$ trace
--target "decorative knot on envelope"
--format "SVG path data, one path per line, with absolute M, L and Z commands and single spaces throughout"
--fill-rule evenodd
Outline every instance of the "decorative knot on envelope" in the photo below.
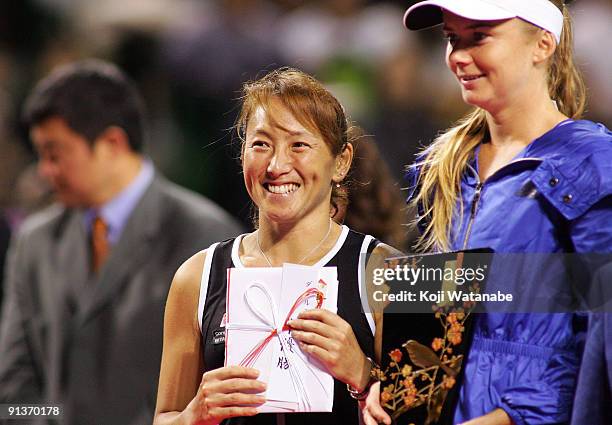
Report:
M 289 333 L 290 329 L 287 323 L 305 309 L 324 308 L 335 312 L 337 308 L 337 273 L 335 267 L 321 268 L 286 264 L 281 268 L 252 268 L 228 269 L 226 360 L 226 365 L 238 365 L 255 368 L 260 371 L 259 379 L 269 384 L 266 393 L 267 402 L 260 408 L 261 412 L 331 411 L 333 404 L 333 379 L 322 365 L 302 352 Z
M 275 302 L 272 298 L 268 289 L 263 283 L 255 282 L 248 287 L 244 294 L 244 299 L 246 304 L 257 317 L 264 323 L 268 325 L 270 331 L 268 335 L 246 355 L 240 363 L 241 366 L 251 367 L 263 350 L 276 335 L 285 353 L 290 350 L 285 350 L 284 339 L 280 337 L 281 333 L 291 330 L 287 324 L 292 317 L 295 310 L 309 298 L 316 298 L 316 304 L 313 308 L 320 309 L 323 303 L 324 296 L 323 292 L 316 288 L 310 288 L 303 292 L 294 303 L 282 324 L 278 323 L 278 309 Z M 273 313 L 270 321 L 262 311 L 260 311 L 248 295 L 258 288 L 265 296 L 269 302 L 270 309 Z M 324 281 L 320 280 L 319 282 L 326 285 Z M 236 324 L 231 327 L 236 329 Z M 241 329 L 247 329 L 247 326 Z M 257 327 L 258 330 L 262 328 Z

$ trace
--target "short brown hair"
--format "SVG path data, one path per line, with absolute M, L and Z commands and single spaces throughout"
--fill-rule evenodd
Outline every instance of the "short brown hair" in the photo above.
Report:
M 320 134 L 334 156 L 339 155 L 350 141 L 349 135 L 350 123 L 346 116 L 344 109 L 337 99 L 315 78 L 297 69 L 284 67 L 270 72 L 260 79 L 245 83 L 243 87 L 242 105 L 236 124 L 236 131 L 243 144 L 246 138 L 246 127 L 254 111 L 259 107 L 267 108 L 272 98 L 279 100 L 305 128 Z M 335 184 L 332 188 L 331 204 L 335 207 L 340 203 L 347 202 L 348 196 L 346 188 L 343 184 L 338 187 Z

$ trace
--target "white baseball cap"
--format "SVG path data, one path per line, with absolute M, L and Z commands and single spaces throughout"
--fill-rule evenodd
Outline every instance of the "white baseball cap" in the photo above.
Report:
M 548 0 L 427 0 L 415 4 L 408 9 L 404 16 L 404 24 L 408 29 L 417 30 L 431 27 L 443 23 L 442 9 L 467 19 L 489 21 L 519 18 L 524 20 L 553 34 L 559 44 L 563 26 L 563 14 L 555 5 Z

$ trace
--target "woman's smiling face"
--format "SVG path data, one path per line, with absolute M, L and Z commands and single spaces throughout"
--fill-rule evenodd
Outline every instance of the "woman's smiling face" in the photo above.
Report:
M 509 105 L 514 100 L 528 95 L 536 76 L 533 60 L 533 49 L 538 45 L 533 31 L 529 31 L 531 25 L 519 19 L 514 19 L 499 21 L 479 21 L 467 19 L 444 11 L 444 33 L 448 40 L 446 60 L 448 67 L 460 83 L 463 98 L 466 103 L 480 107 L 491 112 Z
M 252 200 L 258 206 L 260 219 L 266 218 L 277 223 L 289 223 L 296 222 L 316 211 L 329 215 L 332 184 L 332 180 L 336 173 L 336 159 L 333 155 L 329 146 L 323 139 L 319 132 L 305 127 L 278 98 L 272 97 L 265 107 L 259 106 L 254 110 L 247 123 L 242 159 L 245 185 Z

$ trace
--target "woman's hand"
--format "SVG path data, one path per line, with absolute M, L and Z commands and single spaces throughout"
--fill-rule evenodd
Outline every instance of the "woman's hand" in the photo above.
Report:
M 335 378 L 360 391 L 368 384 L 371 365 L 362 351 L 350 325 L 338 315 L 322 309 L 314 309 L 301 312 L 297 319 L 293 320 L 288 323 L 292 330 L 291 334 L 305 353 L 311 355 L 323 364 Z
M 207 425 L 216 425 L 226 418 L 242 416 L 252 416 L 258 413 L 257 407 L 265 402 L 265 397 L 257 394 L 266 390 L 266 383 L 256 380 L 260 373 L 255 369 L 238 366 L 229 366 L 220 368 L 204 373 L 196 395 L 186 408 L 185 414 L 188 424 Z
M 360 407 L 362 412 L 365 425 L 375 425 L 382 423 L 389 425 L 391 424 L 391 418 L 384 410 L 380 404 L 380 381 L 371 386 L 369 393 L 364 402 L 360 402 Z
M 514 423 L 506 412 L 502 409 L 498 408 L 487 414 L 468 421 L 459 425 L 514 425 Z

